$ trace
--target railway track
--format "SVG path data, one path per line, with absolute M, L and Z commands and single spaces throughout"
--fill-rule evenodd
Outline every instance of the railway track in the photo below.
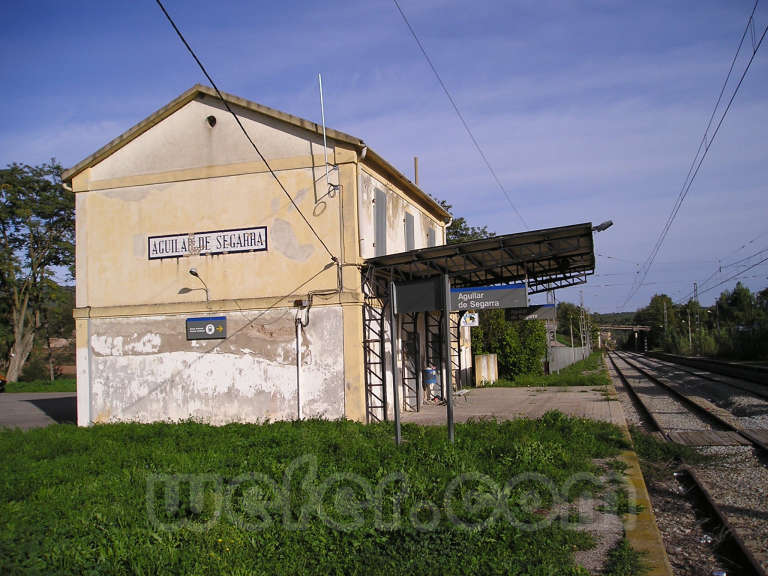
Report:
M 697 501 L 705 508 L 708 516 L 715 517 L 722 527 L 718 552 L 734 564 L 729 573 L 757 574 L 765 576 L 768 571 L 768 399 L 731 378 L 726 378 L 635 355 L 613 352 L 608 355 L 612 365 L 647 428 L 667 441 L 696 446 L 698 450 L 714 458 L 704 464 L 683 465 L 675 476 L 686 489 L 698 493 Z M 735 414 L 728 399 L 735 396 L 743 397 Z
M 751 380 L 740 379 L 736 376 L 720 373 L 714 373 L 709 371 L 704 367 L 698 367 L 691 365 L 675 362 L 673 356 L 667 357 L 650 357 L 639 355 L 635 355 L 640 361 L 651 362 L 655 362 L 661 366 L 666 366 L 674 369 L 679 372 L 683 372 L 710 382 L 724 385 L 727 387 L 734 388 L 765 400 L 768 400 L 768 386 Z
M 768 400 L 747 392 L 755 397 L 753 405 L 760 408 L 765 418 L 761 421 L 749 416 L 738 415 L 724 406 L 724 399 L 733 397 L 734 393 L 729 387 L 740 391 L 744 389 L 714 378 L 703 378 L 699 373 L 685 379 L 680 377 L 679 372 L 690 373 L 675 366 L 670 368 L 657 360 L 650 360 L 638 355 L 620 354 L 620 358 L 655 384 L 667 391 L 693 412 L 700 416 L 703 420 L 708 420 L 714 423 L 714 428 L 734 432 L 768 456 Z M 713 381 L 722 387 L 715 396 L 706 389 Z M 667 439 L 681 443 L 688 444 L 681 435 L 677 434 Z M 737 441 L 737 436 L 730 435 L 731 440 Z M 724 440 L 729 435 L 719 434 Z

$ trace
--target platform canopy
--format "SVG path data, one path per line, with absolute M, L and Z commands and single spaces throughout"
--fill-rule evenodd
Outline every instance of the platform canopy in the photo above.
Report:
M 419 249 L 367 259 L 364 265 L 377 280 L 402 282 L 414 280 L 422 280 L 445 274 L 449 275 L 452 288 L 470 287 L 526 281 L 531 294 L 585 283 L 587 276 L 594 273 L 595 262 L 592 223 L 574 225 L 503 235 L 484 239 Z

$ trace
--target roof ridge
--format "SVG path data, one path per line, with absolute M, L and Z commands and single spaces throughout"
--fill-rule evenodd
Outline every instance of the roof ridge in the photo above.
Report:
M 289 124 L 319 135 L 323 132 L 320 124 L 258 103 L 226 92 L 218 93 L 213 87 L 197 83 L 178 96 L 100 148 L 95 152 L 62 173 L 62 181 L 69 182 L 80 173 L 105 159 L 201 95 L 208 96 L 219 100 L 220 95 L 227 103 Z M 450 216 L 433 198 L 422 190 L 388 162 L 370 149 L 362 139 L 337 130 L 326 127 L 325 132 L 328 138 L 354 147 L 361 151 L 365 149 L 370 153 L 369 160 L 381 166 L 388 175 L 393 175 L 399 184 L 409 189 L 421 203 L 443 217 L 446 222 Z

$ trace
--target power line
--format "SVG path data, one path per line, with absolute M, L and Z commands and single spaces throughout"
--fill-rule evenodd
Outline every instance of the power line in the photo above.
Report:
M 768 235 L 768 231 L 764 231 L 752 239 L 746 242 L 736 249 L 725 256 L 723 259 L 729 258 L 729 257 L 734 255 L 759 239 L 767 235 Z
M 628 263 L 632 264 L 636 266 L 640 266 L 640 263 L 625 259 L 600 253 L 598 253 L 597 256 Z
M 761 251 L 746 258 L 724 266 L 720 265 L 722 261 L 727 259 L 736 254 L 754 242 L 768 234 L 768 231 L 758 234 L 757 236 L 746 242 L 719 260 L 718 259 L 719 266 L 704 281 L 699 283 L 700 286 L 704 286 L 719 273 L 721 273 L 723 268 L 727 268 L 754 257 L 762 252 Z
M 766 252 L 768 252 L 768 248 L 764 248 L 753 254 L 747 257 L 741 259 L 729 264 L 722 267 L 724 268 L 729 268 L 735 266 L 753 258 Z
M 155 0 L 166 17 L 178 36 L 216 92 L 218 96 L 228 112 L 233 116 L 237 124 L 268 170 L 288 199 L 334 262 L 338 262 L 338 260 L 333 254 L 300 209 L 268 162 L 248 133 L 237 115 L 231 108 L 214 81 L 181 32 L 160 0 Z
M 747 272 L 768 261 L 768 257 L 767 257 L 750 266 L 742 271 L 737 273 L 715 285 L 711 287 L 704 290 L 699 290 L 699 295 L 710 291 L 722 285 L 743 275 Z
M 722 273 L 723 269 L 731 268 L 738 265 L 753 259 L 756 257 L 768 252 L 768 248 L 764 248 L 746 257 L 731 263 L 719 267 L 705 280 L 699 283 L 699 287 L 702 288 L 719 273 Z M 689 291 L 687 296 L 680 300 L 679 302 L 685 301 L 693 295 L 693 291 Z M 718 285 L 703 290 L 699 289 L 699 293 L 703 293 L 721 284 L 716 284 Z M 746 268 L 737 274 L 741 274 L 752 268 Z
M 499 188 L 505 196 L 508 202 L 526 229 L 530 229 L 527 223 L 515 205 L 512 201 L 510 196 L 500 180 L 456 103 L 424 47 L 397 0 L 393 0 L 396 7 L 426 60 L 455 111 L 463 126 Z
M 753 46 L 752 54 L 722 114 L 710 139 L 707 142 L 707 135 L 731 75 L 735 63 L 741 50 L 744 40 L 752 22 L 759 0 L 756 0 L 753 10 L 748 20 L 719 96 L 686 178 L 672 210 L 653 249 L 644 264 L 642 276 L 633 288 L 622 305 L 623 309 L 637 292 L 644 281 L 681 207 L 683 202 L 689 191 L 711 146 L 715 139 L 729 110 L 758 51 L 768 30 L 768 25 L 764 30 L 757 44 Z M 703 146 L 704 151 L 698 158 Z

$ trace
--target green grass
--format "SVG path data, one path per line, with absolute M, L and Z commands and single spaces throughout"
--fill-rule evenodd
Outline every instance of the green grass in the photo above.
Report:
M 565 346 L 571 347 L 572 342 L 569 335 L 565 335 L 558 333 L 556 333 L 556 340 Z M 577 337 L 576 343 L 578 343 L 578 339 Z
M 559 373 L 547 375 L 524 375 L 518 376 L 513 380 L 500 379 L 490 386 L 499 387 L 535 387 L 556 386 L 560 387 L 575 386 L 605 386 L 611 382 L 603 364 L 601 351 L 594 351 L 589 357 L 563 369 Z
M 52 382 L 48 380 L 38 380 L 26 382 L 6 382 L 4 391 L 9 393 L 28 392 L 76 392 L 76 379 L 72 378 L 57 379 Z
M 648 568 L 643 561 L 643 554 L 633 549 L 624 537 L 618 545 L 609 551 L 608 559 L 603 570 L 604 576 L 640 576 L 648 572 Z
M 706 458 L 699 453 L 693 447 L 664 441 L 644 432 L 633 425 L 630 430 L 636 452 L 641 460 L 657 463 L 666 463 L 672 461 L 684 461 L 688 463 L 696 463 L 701 462 Z
M 631 426 L 630 431 L 635 451 L 639 457 L 643 476 L 649 481 L 668 477 L 671 472 L 680 467 L 680 463 L 695 464 L 708 461 L 709 457 L 701 454 L 693 447 L 664 441 L 644 432 L 637 427 Z
M 550 412 L 539 420 L 487 421 L 456 424 L 456 444 L 447 444 L 444 427 L 403 426 L 404 445 L 394 446 L 391 424 L 365 425 L 347 421 L 312 421 L 214 427 L 196 423 L 99 425 L 86 429 L 63 424 L 29 431 L 0 430 L 0 564 L 3 574 L 392 574 L 396 573 L 453 574 L 586 574 L 572 562 L 573 551 L 591 546 L 591 537 L 557 521 L 533 530 L 522 530 L 551 506 L 557 492 L 576 472 L 597 472 L 593 459 L 613 457 L 627 445 L 618 427 Z M 531 487 L 522 483 L 501 487 L 522 472 L 541 474 L 557 489 L 539 489 L 540 497 L 531 499 Z M 201 499 L 193 499 L 187 475 L 205 474 Z M 449 522 L 446 512 L 450 507 L 462 521 L 480 525 L 469 529 Z M 454 498 L 446 498 L 447 487 L 460 473 L 465 475 Z M 511 515 L 504 520 L 489 513 L 502 501 Z M 165 490 L 170 481 L 166 475 L 179 475 L 179 493 Z M 230 504 L 218 518 L 218 497 L 228 493 Z M 438 520 L 433 530 L 420 529 L 433 513 Z M 383 497 L 371 500 L 362 497 L 369 488 Z M 379 513 L 365 502 L 384 501 Z

